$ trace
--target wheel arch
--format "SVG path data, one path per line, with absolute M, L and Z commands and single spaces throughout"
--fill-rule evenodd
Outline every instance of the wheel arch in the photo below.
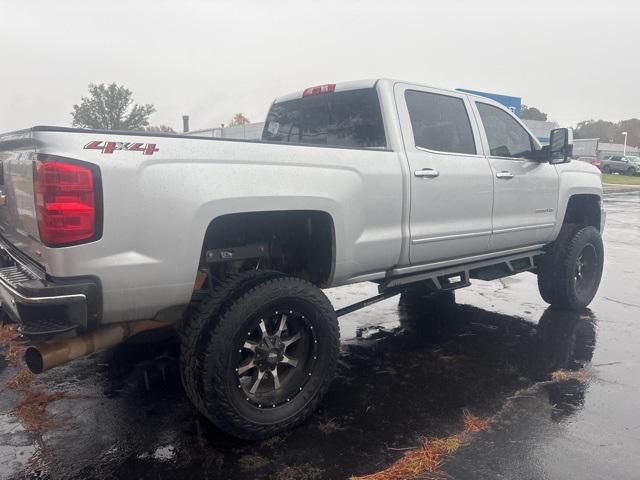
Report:
M 567 203 L 563 218 L 563 224 L 571 223 L 583 225 L 589 225 L 594 227 L 600 231 L 601 227 L 601 196 L 590 193 L 577 193 L 570 196 Z
M 308 280 L 319 287 L 329 286 L 335 273 L 336 257 L 336 224 L 333 216 L 329 211 L 318 209 L 309 209 L 299 210 L 283 209 L 263 211 L 252 210 L 223 214 L 212 219 L 205 228 L 200 252 L 199 269 L 206 264 L 206 253 L 211 250 L 232 249 L 237 247 L 262 245 L 267 247 L 268 251 L 261 259 L 265 262 L 264 267 Z M 240 271 L 245 267 L 237 264 L 232 267 L 232 271 Z M 263 266 L 257 263 L 258 269 Z
M 575 181 L 574 175 L 561 175 L 561 183 L 557 219 L 552 239 L 557 238 L 563 225 L 567 223 L 582 223 L 586 225 L 592 225 L 600 231 L 602 230 L 604 216 L 601 208 L 602 194 L 602 186 L 599 176 L 593 175 L 594 176 L 579 175 L 583 185 L 567 188 L 562 186 L 569 180 Z

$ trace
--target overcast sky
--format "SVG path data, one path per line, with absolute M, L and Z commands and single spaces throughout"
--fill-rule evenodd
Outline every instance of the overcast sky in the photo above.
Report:
M 388 77 L 452 88 L 462 87 L 523 97 L 523 103 L 540 107 L 559 123 L 572 125 L 581 120 L 593 118 L 616 120 L 640 116 L 640 2 L 631 0 L 517 1 L 314 1 L 144 1 L 64 1 L 0 0 L 0 132 L 41 124 L 70 125 L 72 105 L 87 93 L 87 83 L 116 82 L 128 86 L 138 103 L 153 103 L 157 109 L 150 122 L 180 128 L 182 114 L 190 114 L 192 130 L 226 124 L 235 112 L 242 112 L 253 121 L 262 121 L 273 97 L 318 84 L 354 79 Z

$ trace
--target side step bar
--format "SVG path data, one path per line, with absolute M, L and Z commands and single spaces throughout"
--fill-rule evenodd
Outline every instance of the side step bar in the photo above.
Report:
M 429 282 L 434 292 L 452 290 L 465 287 L 470 285 L 470 279 L 493 280 L 513 275 L 521 272 L 533 270 L 535 266 L 535 258 L 546 253 L 542 250 L 534 250 L 530 251 L 471 263 L 460 266 L 431 270 L 394 278 L 388 280 L 379 285 L 379 294 L 335 311 L 338 317 L 366 307 L 401 293 L 410 285 L 417 282 Z
M 431 280 L 436 290 L 451 290 L 468 286 L 470 279 L 492 280 L 535 269 L 535 257 L 545 254 L 544 250 L 533 250 L 527 252 L 475 262 L 463 265 L 417 273 L 391 279 L 382 283 L 379 287 L 380 292 L 393 288 L 417 282 Z

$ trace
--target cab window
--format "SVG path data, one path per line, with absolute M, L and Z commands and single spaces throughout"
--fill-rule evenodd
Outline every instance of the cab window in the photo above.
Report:
M 296 99 L 273 104 L 268 114 L 262 138 L 263 141 L 285 143 L 357 148 L 383 149 L 387 146 L 379 98 L 375 88 L 360 89 L 306 96 Z
M 409 113 L 416 147 L 442 152 L 469 154 L 476 154 L 476 148 L 471 126 L 465 105 L 462 99 L 450 96 L 412 90 L 406 90 L 405 99 Z
M 491 156 L 517 158 L 531 158 L 533 150 L 533 143 L 531 138 L 527 131 L 510 115 L 498 107 L 480 102 L 476 102 L 487 137 Z

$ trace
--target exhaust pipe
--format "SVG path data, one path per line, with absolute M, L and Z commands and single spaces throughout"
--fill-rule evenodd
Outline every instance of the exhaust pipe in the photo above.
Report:
M 25 361 L 30 371 L 36 375 L 52 368 L 100 350 L 112 347 L 122 342 L 127 338 L 144 331 L 166 327 L 172 323 L 149 320 L 142 320 L 133 322 L 117 324 L 105 327 L 83 335 L 55 342 L 42 344 L 28 347 L 25 353 Z

